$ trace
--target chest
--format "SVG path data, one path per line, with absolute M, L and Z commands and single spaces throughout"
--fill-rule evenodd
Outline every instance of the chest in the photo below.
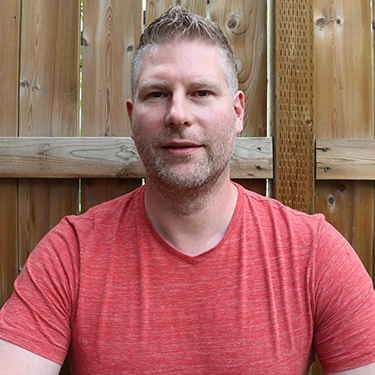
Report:
M 302 374 L 306 372 L 311 360 L 313 324 L 308 291 L 296 282 L 273 277 L 266 268 L 257 263 L 244 265 L 240 258 L 211 267 L 208 262 L 205 267 L 182 264 L 173 266 L 163 263 L 155 255 L 148 260 L 129 259 L 129 263 L 125 267 L 111 261 L 107 263 L 105 272 L 87 273 L 82 278 L 76 313 L 73 320 L 72 335 L 72 363 L 80 374 L 108 373 L 131 374 L 215 374 L 275 373 Z

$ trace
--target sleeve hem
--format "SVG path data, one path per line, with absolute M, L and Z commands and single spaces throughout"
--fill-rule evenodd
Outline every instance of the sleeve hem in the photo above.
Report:
M 338 372 L 350 370 L 367 365 L 374 363 L 375 363 L 375 351 L 371 353 L 368 356 L 359 358 L 357 357 L 353 357 L 345 361 L 345 363 L 342 362 L 334 364 L 328 365 L 322 365 L 325 372 Z
M 42 342 L 31 336 L 25 337 L 20 337 L 10 332 L 5 332 L 0 330 L 0 339 L 1 339 L 10 343 L 18 346 L 44 358 L 52 361 L 62 366 L 67 355 L 67 351 L 54 347 L 54 352 L 51 351 L 51 346 L 44 342 Z M 48 352 L 42 348 L 44 347 L 48 347 Z

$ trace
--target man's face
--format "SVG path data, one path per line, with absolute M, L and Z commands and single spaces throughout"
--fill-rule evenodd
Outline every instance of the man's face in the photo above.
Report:
M 127 107 L 132 129 L 132 135 L 146 170 L 146 176 L 156 178 L 167 185 L 188 188 L 199 186 L 210 180 L 216 179 L 224 173 L 229 173 L 228 168 L 234 145 L 235 135 L 241 132 L 244 106 L 243 94 L 240 90 L 231 101 L 222 68 L 221 51 L 215 46 L 198 40 L 173 42 L 156 46 L 143 54 L 135 101 L 127 100 Z

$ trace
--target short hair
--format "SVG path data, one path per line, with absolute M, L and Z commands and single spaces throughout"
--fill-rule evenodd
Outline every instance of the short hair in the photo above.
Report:
M 132 99 L 135 99 L 142 61 L 142 57 L 143 53 L 153 46 L 175 41 L 186 40 L 204 40 L 211 44 L 215 45 L 220 49 L 222 57 L 222 67 L 231 98 L 233 98 L 238 89 L 237 67 L 231 46 L 218 25 L 212 21 L 201 16 L 192 13 L 185 7 L 176 4 L 148 25 L 143 32 L 132 59 L 131 86 Z

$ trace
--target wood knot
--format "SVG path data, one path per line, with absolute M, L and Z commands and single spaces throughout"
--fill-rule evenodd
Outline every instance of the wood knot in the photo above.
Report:
M 336 24 L 340 26 L 342 26 L 342 20 L 340 19 L 336 19 Z
M 328 198 L 328 202 L 330 206 L 333 206 L 335 202 L 335 198 L 333 196 L 329 196 Z
M 239 21 L 238 23 L 239 19 L 238 21 L 238 15 L 231 15 L 227 22 L 227 28 L 231 30 L 235 29 L 236 28 L 237 28 Z
M 310 126 L 312 122 L 313 121 L 309 118 L 307 119 L 306 120 L 306 125 Z
M 21 82 L 20 85 L 22 88 L 28 88 L 29 87 L 29 83 L 25 80 Z
M 86 38 L 83 37 L 81 41 L 81 45 L 85 47 L 88 46 L 88 42 Z
M 325 27 L 326 25 L 326 20 L 323 18 L 319 18 L 316 22 L 315 24 L 321 29 Z
M 130 52 L 134 50 L 134 46 L 133 45 L 129 45 L 126 50 L 128 52 Z
M 339 191 L 342 193 L 344 193 L 346 189 L 346 186 L 344 184 L 340 184 L 339 187 Z

